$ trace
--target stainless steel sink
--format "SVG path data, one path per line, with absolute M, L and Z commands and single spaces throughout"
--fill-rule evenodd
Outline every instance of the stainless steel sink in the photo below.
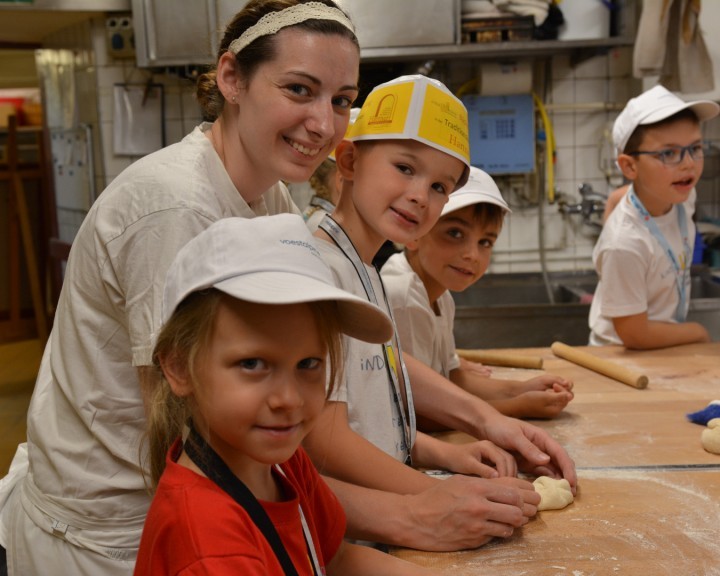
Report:
M 548 288 L 540 273 L 489 274 L 463 293 L 452 293 L 456 306 L 455 330 L 456 346 L 463 348 L 547 347 L 557 340 L 573 345 L 587 345 L 589 336 L 588 320 L 590 304 L 597 282 L 597 276 L 593 269 L 579 272 L 550 273 L 548 279 L 554 303 L 550 303 Z M 707 328 L 714 340 L 720 340 L 720 284 L 714 282 L 707 267 L 693 267 L 689 320 L 700 322 Z

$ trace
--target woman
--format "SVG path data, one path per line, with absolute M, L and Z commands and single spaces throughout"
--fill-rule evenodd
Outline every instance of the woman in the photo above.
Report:
M 150 496 L 143 481 L 140 439 L 145 426 L 142 375 L 151 362 L 152 340 L 160 325 L 162 294 L 167 268 L 180 248 L 214 221 L 231 216 L 248 217 L 298 211 L 280 180 L 305 181 L 344 136 L 352 104 L 358 93 L 359 47 L 350 20 L 332 1 L 310 2 L 299 0 L 252 0 L 229 24 L 220 47 L 216 69 L 199 80 L 198 97 L 212 123 L 200 125 L 182 141 L 134 163 L 106 189 L 90 211 L 74 242 L 50 340 L 47 344 L 28 415 L 28 468 L 2 509 L 9 574 L 26 576 L 54 573 L 120 575 L 131 575 Z

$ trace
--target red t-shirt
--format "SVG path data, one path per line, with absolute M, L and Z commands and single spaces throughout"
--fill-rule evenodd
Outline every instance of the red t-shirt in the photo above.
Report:
M 182 448 L 178 440 L 168 454 L 166 468 L 161 478 L 145 521 L 134 576 L 259 575 L 284 575 L 283 571 L 271 547 L 245 510 L 212 481 L 176 463 Z M 320 564 L 324 568 L 338 550 L 345 532 L 346 518 L 340 503 L 317 472 L 302 447 L 282 466 L 286 478 L 274 470 L 288 500 L 281 502 L 260 502 L 274 525 L 300 576 L 314 574 L 305 541 L 298 506 L 300 502 L 314 541 Z

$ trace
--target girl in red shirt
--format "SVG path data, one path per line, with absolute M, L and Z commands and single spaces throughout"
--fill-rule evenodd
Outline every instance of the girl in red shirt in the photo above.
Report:
M 335 287 L 330 271 L 319 256 L 315 241 L 299 215 L 278 215 L 252 219 L 226 218 L 212 225 L 182 248 L 169 270 L 163 299 L 163 326 L 154 349 L 154 377 L 148 389 L 149 462 L 155 494 L 144 526 L 135 575 L 216 575 L 427 574 L 433 573 L 376 550 L 343 542 L 346 515 L 299 445 L 324 409 L 328 376 L 331 389 L 340 367 L 342 333 L 374 343 L 385 342 L 393 331 L 388 317 L 374 305 Z

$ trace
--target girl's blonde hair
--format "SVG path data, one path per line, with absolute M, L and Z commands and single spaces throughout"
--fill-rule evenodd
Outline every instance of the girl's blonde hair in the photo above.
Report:
M 161 361 L 169 360 L 185 371 L 194 389 L 198 389 L 202 384 L 197 377 L 197 363 L 209 346 L 213 335 L 218 306 L 221 299 L 230 297 L 215 289 L 211 288 L 190 295 L 181 303 L 161 331 L 153 352 L 153 362 L 149 378 L 147 425 L 144 444 L 148 446 L 147 465 L 150 476 L 150 487 L 154 491 L 165 467 L 167 453 L 174 442 L 182 433 L 191 416 L 191 398 L 181 397 L 174 394 L 162 370 Z M 332 301 L 308 302 L 328 353 L 329 373 L 327 396 L 331 393 L 342 371 L 342 350 L 340 326 L 338 320 L 337 304 Z

